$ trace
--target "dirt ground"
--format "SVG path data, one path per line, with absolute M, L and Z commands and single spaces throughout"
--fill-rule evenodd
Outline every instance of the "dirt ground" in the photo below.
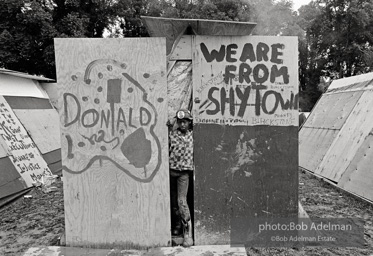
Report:
M 46 246 L 58 246 L 60 241 L 60 237 L 64 230 L 64 219 L 63 196 L 62 181 L 59 179 L 52 185 L 57 187 L 56 191 L 45 193 L 36 187 L 27 194 L 33 196 L 30 198 L 21 197 L 17 200 L 0 208 L 0 255 L 22 255 L 29 247 Z M 326 218 L 360 218 L 365 221 L 364 232 L 365 243 L 364 248 L 324 248 L 320 247 L 290 248 L 271 248 L 267 249 L 247 248 L 248 255 L 323 255 L 327 256 L 340 255 L 366 255 L 373 256 L 373 205 L 365 203 L 345 193 L 339 191 L 327 183 L 305 172 L 299 171 L 299 198 L 305 210 L 311 218 L 315 217 Z

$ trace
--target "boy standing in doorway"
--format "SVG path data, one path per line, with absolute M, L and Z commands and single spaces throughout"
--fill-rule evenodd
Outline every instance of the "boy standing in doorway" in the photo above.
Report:
M 188 247 L 193 245 L 190 211 L 187 202 L 187 196 L 189 184 L 189 179 L 190 175 L 193 175 L 194 166 L 193 155 L 193 144 L 192 117 L 190 111 L 186 109 L 181 109 L 176 113 L 177 129 L 170 132 L 169 137 L 169 148 L 170 170 L 171 215 L 172 235 L 180 235 L 183 230 L 184 237 L 183 246 Z

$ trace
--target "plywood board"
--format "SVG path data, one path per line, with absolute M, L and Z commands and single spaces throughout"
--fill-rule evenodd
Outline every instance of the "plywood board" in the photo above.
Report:
M 361 91 L 357 91 L 355 92 L 348 92 L 329 94 L 324 94 L 321 98 L 303 126 L 303 127 L 316 128 L 335 129 L 340 130 L 345 123 L 351 112 L 360 98 L 363 92 Z
M 318 167 L 315 172 L 316 173 L 333 181 L 338 183 L 342 175 L 346 170 L 358 150 L 371 130 L 373 126 L 371 119 L 373 108 L 373 91 L 364 91 L 358 102 L 354 107 L 352 111 L 338 135 L 338 139 L 334 141 L 325 156 L 324 159 Z
M 312 128 L 302 126 L 299 135 L 299 166 L 308 170 L 314 172 L 322 161 L 326 153 L 333 142 L 337 137 L 339 130 L 313 128 Z
M 16 116 L 4 97 L 0 96 L 0 135 L 6 146 L 13 164 L 17 171 L 18 171 L 28 187 L 32 186 L 32 183 L 42 178 L 42 176 L 52 174 L 34 142 L 27 133 L 25 129 Z
M 194 128 L 195 146 L 195 198 L 194 207 L 195 245 L 214 244 L 230 244 L 231 221 L 238 218 L 250 218 L 271 216 L 282 217 L 297 216 L 298 194 L 298 155 L 297 127 L 245 126 L 224 126 L 213 124 L 196 124 Z
M 373 132 L 371 132 L 365 139 L 363 143 L 356 153 L 345 172 L 342 174 L 341 178 L 338 183 L 338 186 L 348 191 L 359 195 L 372 201 L 373 201 L 373 173 L 372 169 L 373 149 Z
M 18 109 L 13 111 L 21 122 L 43 155 L 44 154 L 61 148 L 60 138 L 59 123 L 59 117 L 58 112 L 54 109 Z
M 167 82 L 168 109 L 168 118 L 172 119 L 180 108 L 184 108 L 188 109 L 191 102 L 192 86 L 192 61 L 177 61 L 173 66 L 171 70 L 168 75 Z
M 297 192 L 298 184 L 298 94 L 297 37 L 241 37 L 237 36 L 223 37 L 195 36 L 193 40 L 193 100 L 195 151 L 195 244 L 229 244 L 230 222 L 240 217 L 248 218 L 272 216 L 297 216 L 298 210 Z
M 166 63 L 165 38 L 132 38 L 130 39 L 55 39 L 58 84 L 61 101 L 58 100 L 61 126 L 61 147 L 64 181 L 66 237 L 66 245 L 110 248 L 114 246 L 124 248 L 133 248 L 169 245 L 171 239 L 170 226 L 169 188 L 167 116 Z
M 298 89 L 298 71 L 293 67 L 297 67 L 297 52 L 297 42 L 294 37 L 261 37 L 257 36 L 245 37 L 219 37 L 195 36 L 193 43 L 194 50 L 193 55 L 193 92 L 196 123 L 210 123 L 230 125 L 245 125 L 298 126 L 298 104 L 299 100 Z

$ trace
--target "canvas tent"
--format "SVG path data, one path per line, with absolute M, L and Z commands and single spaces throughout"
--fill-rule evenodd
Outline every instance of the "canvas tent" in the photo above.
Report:
M 11 196 L 29 187 L 44 174 L 55 174 L 61 172 L 61 152 L 58 113 L 51 104 L 47 92 L 43 89 L 42 84 L 52 81 L 51 79 L 43 78 L 5 69 L 0 69 L 0 174 L 0 203 L 5 201 L 7 197 Z
M 299 137 L 300 149 L 299 147 L 300 167 L 304 168 L 337 184 L 338 187 L 367 199 L 373 201 L 373 172 L 371 166 L 373 162 L 373 73 L 365 74 L 333 81 L 327 91 L 322 96 L 314 108 L 306 121 L 300 131 Z

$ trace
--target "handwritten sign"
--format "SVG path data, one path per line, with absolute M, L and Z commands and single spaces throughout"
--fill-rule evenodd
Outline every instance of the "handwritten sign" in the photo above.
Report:
M 47 165 L 47 164 L 40 154 L 38 149 L 14 113 L 9 105 L 4 98 L 5 97 L 0 96 L 0 136 L 5 143 L 10 154 L 9 156 L 14 166 L 28 186 L 32 186 L 32 183 L 40 180 L 43 176 L 52 174 Z
M 298 50 L 296 37 L 271 37 L 255 36 L 214 37 L 214 41 L 208 36 L 195 36 L 193 42 L 195 51 L 193 55 L 193 78 L 195 105 L 194 110 L 197 123 L 203 123 L 250 126 L 256 125 L 277 126 L 298 126 L 298 104 L 299 100 L 298 87 L 298 77 L 297 60 Z

